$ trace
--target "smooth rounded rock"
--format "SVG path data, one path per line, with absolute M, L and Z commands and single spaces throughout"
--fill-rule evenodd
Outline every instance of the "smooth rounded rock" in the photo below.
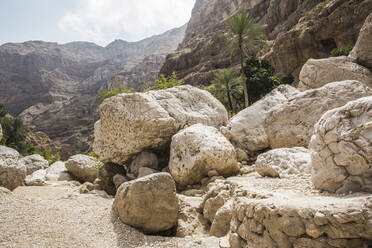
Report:
M 71 157 L 67 160 L 65 165 L 68 171 L 75 177 L 79 180 L 86 182 L 92 182 L 92 184 L 97 177 L 98 173 L 98 172 L 101 162 L 99 161 L 95 158 L 90 156 L 84 155 L 78 154 L 80 155 L 75 155 Z

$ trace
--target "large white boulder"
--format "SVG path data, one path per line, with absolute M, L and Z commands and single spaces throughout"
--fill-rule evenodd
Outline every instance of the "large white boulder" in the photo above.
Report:
M 42 169 L 41 169 L 34 172 L 30 175 L 29 175 L 25 178 L 25 182 L 27 186 L 42 186 L 46 184 L 46 170 Z
M 95 125 L 95 133 L 94 150 L 99 156 L 102 161 L 121 164 L 135 155 L 145 150 L 154 150 L 166 147 L 170 142 L 172 136 L 184 127 L 198 123 L 216 127 L 219 127 L 226 124 L 228 117 L 227 112 L 223 105 L 208 92 L 189 85 L 170 88 L 166 90 L 154 91 L 143 93 L 123 94 L 106 99 L 99 107 L 100 119 Z
M 324 113 L 329 110 L 345 105 L 347 102 L 355 100 L 362 97 L 372 95 L 372 89 L 367 87 L 366 85 L 357 81 L 346 80 L 346 81 L 336 82 L 330 83 L 320 88 L 308 90 L 304 92 L 297 94 L 287 102 L 275 108 L 269 112 L 264 124 L 265 131 L 268 137 L 271 148 L 298 147 L 307 147 L 313 132 L 314 126 Z
M 22 164 L 18 163 L 19 154 L 16 150 L 4 146 L 0 146 L 0 187 L 4 187 L 10 190 L 14 190 L 16 187 L 24 185 L 24 181 L 26 176 L 26 167 Z
M 51 181 L 68 181 L 72 180 L 72 179 L 66 167 L 64 162 L 60 161 L 58 161 L 49 166 L 46 170 L 46 180 Z
M 70 174 L 71 174 L 77 179 L 84 182 L 94 182 L 98 175 L 98 171 L 100 163 L 96 158 L 90 156 L 79 154 L 71 157 L 66 161 L 65 165 Z
M 358 63 L 368 68 L 372 71 L 372 48 L 371 44 L 372 36 L 372 12 L 366 19 L 366 20 L 361 30 L 357 41 L 353 49 L 350 54 L 350 57 L 356 59 L 357 63 Z
M 228 176 L 238 172 L 239 168 L 237 162 L 235 150 L 231 143 L 214 127 L 207 126 L 200 124 L 196 124 L 183 130 L 182 130 L 172 137 L 170 156 L 169 167 L 171 173 L 176 182 L 181 186 L 191 185 L 195 183 L 199 183 L 203 177 L 207 176 L 209 171 L 216 170 L 219 175 Z
M 329 83 L 338 81 L 349 80 L 356 80 L 362 82 L 372 89 L 372 72 L 366 68 L 358 64 L 354 63 L 354 59 L 344 56 L 338 57 L 333 57 L 322 59 L 309 59 L 302 68 L 299 78 L 300 78 L 300 84 L 299 88 L 305 89 L 312 89 L 321 87 Z
M 316 188 L 339 193 L 347 193 L 350 191 L 365 191 L 372 192 L 372 96 L 370 96 L 350 102 L 344 106 L 326 112 L 315 126 L 315 130 L 310 143 L 313 173 L 313 183 Z
M 302 147 L 295 147 L 293 148 L 284 148 L 274 149 L 267 152 L 259 155 L 255 164 L 255 170 L 262 176 L 274 177 L 278 177 L 282 178 L 296 175 L 311 174 L 311 159 L 310 154 L 308 150 Z
M 269 143 L 268 138 L 264 130 L 263 125 L 265 119 L 270 110 L 283 103 L 288 101 L 288 98 L 300 92 L 291 86 L 287 85 L 281 85 L 263 98 L 247 108 L 241 111 L 232 118 L 231 118 L 226 127 L 221 127 L 221 132 L 228 138 L 229 138 L 233 145 L 249 152 L 256 152 L 269 147 Z
M 167 230 L 171 228 L 176 224 L 179 207 L 179 203 L 176 194 L 176 186 L 173 179 L 169 173 L 157 173 L 131 181 L 123 183 L 119 188 L 116 194 L 113 208 L 118 214 L 120 218 L 124 223 L 143 230 L 147 233 L 154 233 Z
M 24 165 L 25 166 L 27 171 L 27 175 L 31 175 L 34 172 L 41 169 L 45 169 L 49 167 L 49 165 L 48 161 L 44 159 L 45 158 L 38 154 L 34 154 L 34 155 L 27 156 L 20 159 L 19 162 L 19 163 Z

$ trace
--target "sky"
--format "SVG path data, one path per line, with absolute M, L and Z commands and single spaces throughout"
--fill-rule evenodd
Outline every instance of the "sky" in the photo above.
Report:
M 22 42 L 30 40 L 39 40 L 62 43 L 61 44 L 73 41 L 89 41 L 104 46 L 116 39 L 121 39 L 129 41 L 136 41 L 154 35 L 162 33 L 172 28 L 179 27 L 188 22 L 195 0 L 0 0 L 0 45 L 9 42 Z

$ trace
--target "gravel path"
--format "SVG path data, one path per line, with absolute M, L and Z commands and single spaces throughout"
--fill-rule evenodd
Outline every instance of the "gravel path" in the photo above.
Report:
M 19 187 L 11 194 L 0 194 L 0 247 L 54 247 L 97 247 L 101 248 L 108 247 L 121 247 L 125 248 L 140 247 L 155 247 L 159 248 L 168 247 L 188 247 L 188 240 L 182 239 L 153 236 L 147 236 L 143 234 L 135 229 L 123 224 L 111 210 L 113 198 L 109 198 L 95 194 L 86 194 L 82 195 L 76 192 L 78 188 L 66 185 L 60 185 L 58 186 L 30 187 Z

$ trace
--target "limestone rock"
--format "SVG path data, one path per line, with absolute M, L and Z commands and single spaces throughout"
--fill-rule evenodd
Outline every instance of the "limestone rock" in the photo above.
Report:
M 278 177 L 282 178 L 287 177 L 294 175 L 301 175 L 307 173 L 307 174 L 311 173 L 311 159 L 309 151 L 307 149 L 300 147 L 296 147 L 292 148 L 283 148 L 271 150 L 265 153 L 259 155 L 255 164 L 255 169 L 261 176 Z
M 246 151 L 255 152 L 266 148 L 270 145 L 268 139 L 263 127 L 263 123 L 269 112 L 272 109 L 278 105 L 288 101 L 289 98 L 299 92 L 294 88 L 288 85 L 282 85 L 268 94 L 262 99 L 240 112 L 231 119 L 226 127 L 221 127 L 221 132 L 230 139 L 234 146 L 238 147 Z
M 270 111 L 265 121 L 264 125 L 265 131 L 268 137 L 271 148 L 293 147 L 300 146 L 307 147 L 313 132 L 313 127 L 324 113 L 328 110 L 342 106 L 349 102 L 365 96 L 372 95 L 372 90 L 360 82 L 347 80 L 347 81 L 336 82 L 330 83 L 318 89 L 313 89 L 297 94 L 287 102 Z
M 138 174 L 138 178 L 142 177 L 156 173 L 160 172 L 158 171 L 150 168 L 144 167 L 140 167 L 142 168 L 139 168 Z
M 68 181 L 72 180 L 72 179 L 66 167 L 64 162 L 60 161 L 58 161 L 49 166 L 46 170 L 46 180 L 51 181 Z
M 365 191 L 372 192 L 372 96 L 370 96 L 350 102 L 344 106 L 326 112 L 315 126 L 314 134 L 311 140 L 310 145 L 313 173 L 313 183 L 316 188 L 339 193 L 347 193 L 350 191 Z
M 372 71 L 372 49 L 371 45 L 372 35 L 372 13 L 368 15 L 362 28 L 360 31 L 358 40 L 357 41 L 354 48 L 350 54 L 350 58 L 351 57 L 356 59 L 358 63 L 368 68 Z
M 16 150 L 4 146 L 0 146 L 0 187 L 4 187 L 10 190 L 14 190 L 16 187 L 24 185 L 24 181 L 26 176 L 26 167 L 22 164 L 18 163 L 19 154 Z
M 122 175 L 118 174 L 116 174 L 113 178 L 113 182 L 114 184 L 116 189 L 118 189 L 121 185 L 122 184 L 128 181 L 128 179 Z
M 94 184 L 93 184 L 89 182 L 86 182 L 82 184 L 79 188 L 79 193 L 82 194 L 86 194 L 94 190 L 95 188 Z
M 34 154 L 34 155 L 27 156 L 20 159 L 19 162 L 25 166 L 27 170 L 27 175 L 31 175 L 34 172 L 41 169 L 45 169 L 49 167 L 49 165 L 48 161 L 38 154 Z
M 157 173 L 125 183 L 120 186 L 116 195 L 113 206 L 114 210 L 118 213 L 120 218 L 124 223 L 141 229 L 148 233 L 154 233 L 167 230 L 171 228 L 176 224 L 179 207 L 179 203 L 176 194 L 176 186 L 174 180 L 168 173 Z
M 133 156 L 145 150 L 154 150 L 167 148 L 173 135 L 183 128 L 197 123 L 201 123 L 212 126 L 219 127 L 227 123 L 227 112 L 223 105 L 208 92 L 188 85 L 184 85 L 164 90 L 143 93 L 123 94 L 106 99 L 99 107 L 100 115 L 100 120 L 95 125 L 95 135 L 94 150 L 104 162 L 123 163 Z
M 126 174 L 126 169 L 124 166 L 111 163 L 106 163 L 99 169 L 98 174 L 99 184 L 101 188 L 109 194 L 111 195 L 115 195 L 117 190 L 117 188 L 115 184 L 114 177 L 117 175 L 125 176 Z
M 46 184 L 46 170 L 42 169 L 41 169 L 34 172 L 30 175 L 29 175 L 25 178 L 25 182 L 27 186 L 42 186 Z
M 232 201 L 228 201 L 228 202 L 224 204 L 221 208 L 218 209 L 215 215 L 212 225 L 211 224 L 210 235 L 212 235 L 218 237 L 222 237 L 226 235 L 229 232 L 230 228 L 230 224 L 232 216 Z
M 219 175 L 228 176 L 237 173 L 239 169 L 234 148 L 231 144 L 216 128 L 200 124 L 196 124 L 181 131 L 172 137 L 171 150 L 169 165 L 170 171 L 176 182 L 182 187 L 196 183 L 200 183 L 203 177 L 207 176 L 209 171 L 216 170 Z
M 304 89 L 319 88 L 327 84 L 328 83 L 346 80 L 353 80 L 360 81 L 372 89 L 372 72 L 362 66 L 355 63 L 353 59 L 345 56 L 338 57 L 333 57 L 322 59 L 309 59 L 302 68 L 300 75 L 300 83 Z
M 138 176 L 139 170 L 141 167 L 145 167 L 150 168 L 156 170 L 158 169 L 158 159 L 156 155 L 156 154 L 150 152 L 144 151 L 143 151 L 133 160 L 129 168 L 130 173 L 134 174 L 134 175 Z
M 78 154 L 80 155 L 75 155 L 71 157 L 67 160 L 65 165 L 68 171 L 75 177 L 79 180 L 86 182 L 93 182 L 97 178 L 100 161 L 92 157 L 85 155 Z

